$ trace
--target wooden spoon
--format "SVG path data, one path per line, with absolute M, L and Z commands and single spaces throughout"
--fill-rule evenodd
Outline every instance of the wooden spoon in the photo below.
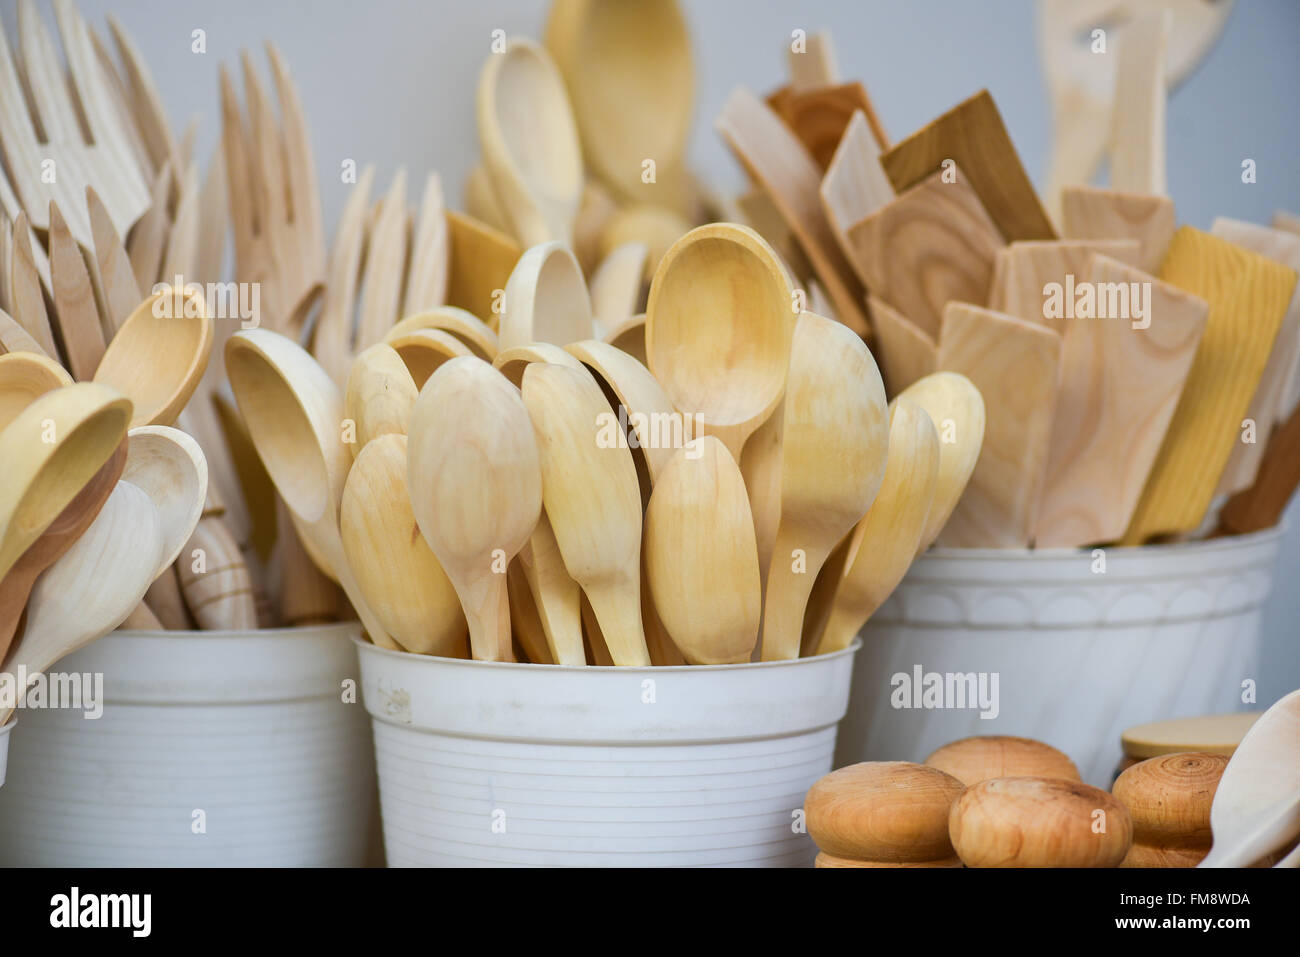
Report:
M 705 436 L 674 452 L 654 488 L 646 514 L 646 568 L 655 607 L 674 642 L 692 664 L 723 664 L 749 661 L 757 639 L 761 612 L 761 587 L 753 518 L 742 475 L 732 456 L 717 438 Z
M 648 365 L 648 358 L 645 346 L 645 314 L 643 313 L 631 317 L 609 331 L 604 337 L 605 341 L 628 354 L 644 365 Z
M 53 390 L 72 384 L 72 378 L 59 363 L 43 355 L 31 352 L 16 352 L 0 355 L 0 431 L 38 397 Z
M 859 337 L 843 325 L 808 312 L 802 313 L 795 331 L 783 413 L 780 516 L 766 580 L 762 650 L 763 661 L 799 657 L 804 614 L 816 576 L 834 547 L 865 516 L 882 484 L 889 441 L 889 419 L 882 378 L 868 349 Z
M 599 0 L 560 0 L 552 5 L 546 29 L 546 44 L 566 80 L 586 161 L 596 175 L 613 187 L 624 200 L 651 201 L 676 208 L 685 205 L 689 189 L 684 167 L 684 153 L 692 121 L 694 76 L 689 31 L 678 0 L 638 0 L 632 4 Z M 647 158 L 657 163 L 654 180 L 648 184 L 643 177 Z
M 448 210 L 446 215 L 449 255 L 446 303 L 482 317 L 492 326 L 497 322 L 493 307 L 522 251 L 515 239 L 469 216 Z
M 97 517 L 82 536 L 38 579 L 32 591 L 25 630 L 3 664 L 6 671 L 15 675 L 24 667 L 29 677 L 45 672 L 57 661 L 113 630 L 138 606 L 159 566 L 164 542 L 158 515 L 148 496 L 134 485 L 119 481 Z M 0 725 L 7 721 L 13 709 L 0 712 Z
M 350 457 L 342 441 L 343 399 L 329 374 L 306 352 L 285 336 L 261 329 L 239 331 L 229 340 L 226 350 L 227 374 L 250 436 L 267 471 L 289 509 L 304 547 L 324 572 L 341 584 L 373 642 L 383 647 L 396 647 L 368 605 L 344 556 L 339 529 L 339 505 Z
M 562 77 L 547 52 L 531 40 L 512 37 L 503 53 L 488 55 L 479 78 L 477 108 L 479 138 L 484 162 L 496 194 L 510 218 L 515 236 L 527 247 L 555 240 L 569 243 L 583 184 L 582 156 L 577 129 Z
M 355 441 L 348 447 L 355 458 L 370 441 L 382 435 L 393 433 L 405 435 L 409 426 L 410 413 L 418 395 L 418 389 L 403 359 L 392 346 L 381 342 L 368 348 L 357 356 L 350 369 L 345 394 L 344 410 L 346 418 L 355 424 Z
M 489 362 L 495 357 L 500 347 L 497 335 L 482 321 L 466 310 L 452 306 L 442 306 L 403 318 L 385 335 L 385 341 L 391 343 L 409 333 L 423 329 L 441 330 L 450 333 L 467 345 L 475 355 Z
M 341 504 L 341 532 L 344 551 L 376 616 L 402 648 L 416 653 L 459 658 L 468 657 L 467 626 L 454 587 L 418 529 L 408 490 L 407 436 L 396 432 L 379 436 L 362 447 L 348 475 Z
M 25 408 L 0 434 L 0 462 L 5 462 L 5 473 L 0 482 L 0 578 L 7 574 L 17 560 L 43 533 L 110 458 L 124 439 L 132 412 L 131 401 L 112 388 L 93 383 L 77 383 L 42 395 Z
M 39 575 L 61 557 L 87 529 L 102 509 L 122 473 L 127 460 L 127 439 L 117 450 L 36 541 L 24 553 L 0 582 L 0 663 L 4 660 L 33 587 Z
M 531 247 L 520 257 L 505 287 L 505 307 L 500 317 L 500 346 L 506 349 L 532 342 L 547 342 L 560 346 L 591 337 L 593 329 L 592 305 L 581 269 L 570 248 L 556 241 Z
M 517 387 L 521 388 L 524 372 L 529 364 L 536 362 L 556 364 L 579 370 L 583 369 L 581 362 L 564 349 L 547 342 L 534 342 L 504 350 L 493 360 L 493 366 Z
M 926 411 L 906 399 L 896 399 L 891 405 L 888 457 L 880 490 L 867 513 L 854 530 L 828 623 L 817 647 L 818 654 L 847 648 L 866 622 L 898 585 L 915 557 L 925 531 L 939 476 L 940 450 L 938 434 Z
M 1265 712 L 1245 734 L 1224 771 L 1211 808 L 1210 821 L 1213 834 L 1213 847 L 1200 866 L 1207 867 L 1247 866 L 1274 852 L 1285 849 L 1300 833 L 1300 693 L 1299 689 L 1283 697 Z
M 772 413 L 783 395 L 796 317 L 790 280 L 774 250 L 754 231 L 739 225 L 720 223 L 696 228 L 675 242 L 660 262 L 651 285 L 646 322 L 646 348 L 650 369 L 678 410 L 696 416 L 696 433 L 718 436 L 738 462 L 745 441 Z
M 468 623 L 473 655 L 478 660 L 508 661 L 513 659 L 506 581 L 509 563 L 528 540 L 537 524 L 543 498 L 537 441 L 518 390 L 488 364 L 474 357 L 457 357 L 442 365 L 423 387 L 412 414 L 408 446 L 408 483 L 413 511 L 420 530 L 456 590 Z
M 602 336 L 621 326 L 637 313 L 644 288 L 643 280 L 649 256 L 649 249 L 645 243 L 633 241 L 617 246 L 603 259 L 592 275 L 590 282 L 590 296 L 593 313 L 599 325 L 599 331 Z
M 208 488 L 208 471 L 205 457 L 197 442 L 185 432 L 165 426 L 147 426 L 129 431 L 129 452 L 122 477 L 146 493 L 158 512 L 164 548 L 156 577 L 176 561 L 203 514 Z
M 384 341 L 395 350 L 405 365 L 411 379 L 418 391 L 437 368 L 450 359 L 463 355 L 473 355 L 474 351 L 462 339 L 441 329 L 421 328 L 388 335 Z
M 898 396 L 917 405 L 927 413 L 938 431 L 939 441 L 939 468 L 933 502 L 926 520 L 926 526 L 918 547 L 917 555 L 928 549 L 943 528 L 964 491 L 981 452 L 985 422 L 984 402 L 980 393 L 965 376 L 952 372 L 938 372 L 918 380 Z
M 169 288 L 145 299 L 125 321 L 106 349 L 94 373 L 94 381 L 114 387 L 132 399 L 135 409 L 132 426 L 172 424 L 195 391 L 206 367 L 213 339 L 213 325 L 205 310 L 203 298 L 191 289 L 180 293 Z
M 639 563 L 642 525 L 641 498 L 631 451 L 619 444 L 602 448 L 596 432 L 601 415 L 610 412 L 604 395 L 589 374 L 557 365 L 534 363 L 524 371 L 523 400 L 539 440 L 543 501 L 568 573 L 584 588 L 616 666 L 644 666 L 650 664 L 641 616 Z

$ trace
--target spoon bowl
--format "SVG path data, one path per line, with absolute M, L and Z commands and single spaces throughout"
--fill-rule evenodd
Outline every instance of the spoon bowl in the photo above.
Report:
M 592 306 L 585 279 L 572 251 L 562 243 L 553 242 L 531 247 L 522 254 L 505 287 L 505 308 L 500 317 L 500 341 L 503 349 L 534 342 L 546 342 L 560 346 L 591 337 L 593 328 Z
M 208 491 L 208 471 L 206 459 L 198 443 L 184 431 L 164 426 L 146 426 L 133 429 L 128 433 L 129 449 L 122 478 L 146 492 L 157 511 L 163 540 L 163 554 L 155 578 L 176 561 L 203 514 Z
M 73 379 L 60 364 L 46 356 L 30 352 L 16 352 L 0 355 L 0 430 L 4 429 L 19 413 L 41 395 L 73 383 Z
M 405 365 L 417 393 L 437 368 L 450 359 L 458 356 L 475 354 L 470 347 L 458 337 L 441 329 L 423 328 L 406 331 L 386 337 L 385 342 L 395 350 Z
M 418 388 L 402 357 L 391 345 L 382 342 L 369 347 L 357 356 L 350 369 L 346 386 L 344 408 L 345 418 L 355 424 L 355 441 L 348 446 L 354 457 L 371 441 L 381 435 L 394 433 L 405 435 L 409 426 L 410 413 L 418 394 Z

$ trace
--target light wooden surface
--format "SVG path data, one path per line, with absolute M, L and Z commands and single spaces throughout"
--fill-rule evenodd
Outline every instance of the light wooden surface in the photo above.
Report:
M 549 660 L 562 665 L 587 665 L 582 638 L 581 606 L 582 600 L 581 587 L 569 575 L 548 517 L 543 507 L 536 527 L 528 542 L 521 550 L 516 563 L 525 579 L 533 614 L 537 617 Z
M 57 206 L 51 205 L 49 242 L 52 294 L 59 337 L 68 361 L 69 370 L 76 379 L 83 381 L 93 377 L 105 350 L 105 339 L 95 300 L 93 284 L 81 249 Z
M 0 431 L 6 426 L 37 398 L 53 390 L 72 384 L 72 379 L 58 362 L 37 352 L 18 351 L 0 355 Z
M 1056 238 L 1056 234 L 1021 163 L 992 97 L 984 89 L 884 152 L 880 160 L 895 189 L 900 192 L 913 186 L 939 169 L 944 160 L 951 159 L 964 171 L 984 207 L 1007 241 Z
M 820 187 L 822 206 L 845 255 L 852 264 L 853 252 L 847 244 L 847 229 L 890 202 L 896 194 L 880 163 L 880 148 L 870 130 L 864 113 L 857 110 L 850 119 L 827 168 Z
M 523 400 L 538 437 L 544 505 L 568 572 L 580 584 L 594 612 L 615 665 L 644 667 L 649 661 L 640 609 L 642 517 L 640 491 L 630 450 L 621 446 L 601 447 L 593 431 L 609 404 L 590 374 L 547 363 L 533 363 L 524 371 Z
M 1193 866 L 1208 853 L 1211 841 L 1210 812 L 1213 799 L 1228 759 L 1221 755 L 1193 752 L 1185 752 L 1148 759 L 1125 770 L 1114 783 L 1111 791 L 1127 808 L 1134 825 L 1134 845 L 1122 863 L 1122 867 Z
M 1124 544 L 1139 544 L 1155 535 L 1190 531 L 1200 525 L 1235 442 L 1239 439 L 1242 420 L 1260 379 L 1296 284 L 1296 273 L 1282 265 L 1190 227 L 1182 227 L 1175 236 L 1159 277 L 1210 303 L 1207 326 L 1176 411 L 1125 536 Z
M 406 286 L 400 316 L 407 316 L 445 304 L 449 272 L 449 237 L 441 179 L 437 172 L 430 172 L 426 178 L 424 191 L 410 246 L 410 261 L 406 271 Z
M 1086 281 L 1093 254 L 1100 254 L 1133 266 L 1138 266 L 1139 242 L 1131 239 L 1083 240 L 1033 241 L 1012 243 L 999 253 L 996 288 L 991 290 L 990 307 L 1026 320 L 1043 324 L 1064 336 L 1071 321 L 1064 316 L 1052 317 L 1047 316 L 1045 286 L 1049 283 L 1056 283 L 1064 287 L 1068 277 L 1072 277 L 1071 290 L 1079 281 Z
M 960 781 L 937 769 L 906 762 L 866 762 L 838 769 L 818 780 L 805 795 L 804 806 L 809 834 L 822 852 L 837 858 L 875 862 L 883 866 L 945 860 L 954 854 L 949 835 L 949 811 L 964 789 Z
M 501 347 L 506 349 L 534 342 L 545 342 L 560 346 L 591 337 L 593 329 L 592 305 L 582 272 L 570 248 L 557 241 L 531 247 L 520 256 L 505 286 L 504 308 L 499 318 L 499 338 Z
M 879 362 L 889 396 L 896 396 L 915 382 L 935 371 L 937 362 L 937 345 L 932 337 L 884 301 L 871 294 L 868 299 L 873 326 L 876 336 L 874 353 Z
M 42 290 L 42 281 L 47 288 L 52 285 L 49 273 L 49 264 L 43 249 L 33 236 L 28 225 L 27 215 L 23 211 L 14 221 L 12 229 L 12 249 L 8 280 L 8 292 L 13 318 L 40 346 L 43 351 L 52 358 L 61 358 L 56 348 Z M 39 267 L 44 264 L 44 281 Z
M 467 625 L 454 587 L 418 529 L 407 482 L 408 464 L 406 435 L 389 432 L 374 439 L 361 448 L 349 472 L 341 500 L 340 525 L 344 552 L 377 618 L 403 649 L 414 653 L 463 658 L 468 656 Z
M 385 434 L 407 434 L 411 412 L 418 395 L 418 389 L 402 357 L 388 344 L 382 342 L 369 347 L 356 358 L 349 373 L 344 399 L 345 418 L 355 424 L 355 441 L 348 446 L 355 459 L 369 442 Z
M 187 608 L 202 630 L 249 630 L 259 627 L 255 592 L 249 569 L 235 540 L 223 522 L 215 516 L 204 516 L 198 522 L 176 566 L 181 591 Z M 201 571 L 196 571 L 194 561 L 190 558 L 196 550 L 202 552 L 204 563 Z M 282 588 L 288 584 L 282 573 Z
M 407 252 L 408 224 L 406 202 L 406 172 L 399 167 L 388 192 L 378 202 L 369 222 L 365 259 L 357 305 L 357 323 L 353 351 L 361 351 L 380 341 L 401 317 L 401 296 Z
M 1154 274 L 1158 273 L 1176 229 L 1175 207 L 1172 201 L 1166 197 L 1087 186 L 1069 186 L 1062 191 L 1062 231 L 1064 236 L 1071 239 L 1087 240 L 1136 239 L 1140 245 L 1138 265 L 1143 271 Z
M 897 198 L 848 228 L 846 235 L 854 268 L 872 294 L 899 310 L 928 335 L 936 339 L 945 304 L 952 300 L 982 304 L 988 299 L 995 254 L 1005 244 L 1001 233 L 985 210 L 963 168 L 954 169 L 955 182 L 945 182 L 945 171 L 938 171 L 901 191 Z
M 1231 756 L 1245 734 L 1263 712 L 1241 712 L 1234 713 L 1176 718 L 1142 724 L 1126 729 L 1121 735 L 1121 745 L 1126 756 L 1140 760 L 1172 753 L 1193 751 Z
M 1075 318 L 1067 326 L 1062 345 L 1062 377 L 1041 505 L 1034 531 L 1038 547 L 1073 547 L 1114 541 L 1124 534 L 1172 419 L 1206 329 L 1208 306 L 1204 301 L 1108 257 L 1096 256 L 1084 277 L 1091 283 L 1150 283 L 1149 328 L 1135 329 L 1129 317 Z
M 760 577 L 753 518 L 741 472 L 722 442 L 708 435 L 673 453 L 652 493 L 646 513 L 645 563 L 655 609 L 679 651 L 692 664 L 723 664 L 749 661 L 758 638 L 761 610 Z
M 716 122 L 717 128 L 739 161 L 774 202 L 826 289 L 841 321 L 856 333 L 865 334 L 868 328 L 862 305 L 862 292 L 849 264 L 845 259 L 820 202 L 821 170 L 802 144 L 770 108 L 745 88 L 739 87 L 732 92 Z
M 1215 492 L 1216 496 L 1235 493 L 1249 488 L 1254 482 L 1272 429 L 1286 419 L 1300 403 L 1300 284 L 1297 284 L 1263 372 L 1245 416 L 1256 423 L 1256 441 L 1252 443 L 1239 442 L 1235 445 Z M 1300 271 L 1300 236 L 1242 221 L 1218 217 L 1212 225 L 1211 234 L 1262 255 L 1295 271 Z
M 645 243 L 633 241 L 617 247 L 604 257 L 590 279 L 590 295 L 592 312 L 600 324 L 601 335 L 620 326 L 638 312 L 641 304 L 649 250 Z
M 645 347 L 645 313 L 631 317 L 605 335 L 605 341 L 626 353 L 648 367 L 648 358 Z
M 982 394 L 986 415 L 982 449 L 964 494 L 940 535 L 941 543 L 958 547 L 1025 547 L 1030 544 L 1043 485 L 1060 379 L 1061 336 L 1043 326 L 963 303 L 948 304 L 939 341 L 938 365 L 941 370 L 958 372 L 967 377 Z
M 788 275 L 772 248 L 754 230 L 733 224 L 711 224 L 691 231 L 677 242 L 660 261 L 649 294 L 645 330 L 648 365 L 679 412 L 696 415 L 696 430 L 719 437 L 738 462 L 746 439 L 772 414 L 783 395 L 796 317 L 792 309 L 793 293 Z M 700 315 L 711 316 L 710 322 L 699 322 Z
M 492 306 L 498 290 L 503 290 L 523 249 L 512 238 L 460 213 L 446 210 L 449 250 L 449 259 L 446 303 L 461 308 L 491 325 L 497 320 Z
M 509 660 L 513 658 L 506 583 L 507 566 L 528 540 L 538 522 L 542 504 L 542 483 L 538 444 L 519 390 L 482 360 L 467 356 L 449 360 L 434 373 L 422 390 L 412 414 L 408 442 L 408 484 L 414 514 L 421 532 L 457 591 L 468 623 L 473 657 L 479 660 Z
M 206 460 L 197 442 L 185 432 L 165 426 L 145 426 L 130 429 L 128 454 L 122 478 L 146 492 L 158 513 L 163 541 L 163 552 L 155 577 L 161 574 L 177 560 L 200 519 L 208 496 L 208 474 Z
M 891 404 L 888 456 L 880 488 L 868 511 L 852 532 L 828 622 L 816 650 L 820 654 L 848 647 L 866 622 L 892 592 L 912 563 L 924 534 L 939 475 L 939 440 L 937 431 L 925 410 L 903 398 Z
M 465 310 L 454 306 L 441 306 L 430 310 L 403 318 L 386 334 L 385 339 L 390 343 L 399 342 L 405 334 L 419 330 L 441 330 L 452 334 L 467 345 L 475 356 L 491 363 L 497 355 L 500 347 L 498 337 L 484 322 Z
M 1224 506 L 1219 516 L 1221 527 L 1236 534 L 1258 531 L 1278 524 L 1296 488 L 1300 483 L 1300 407 L 1274 431 L 1263 456 L 1253 485 L 1231 497 Z
M 529 39 L 517 36 L 508 38 L 505 53 L 487 55 L 479 77 L 477 99 L 478 134 L 484 162 L 497 196 L 511 221 L 513 236 L 525 247 L 551 241 L 571 242 L 574 218 L 582 191 L 583 158 L 575 119 L 562 76 L 546 49 Z
M 462 355 L 473 355 L 474 351 L 462 340 L 449 332 L 440 329 L 407 327 L 399 331 L 390 331 L 384 342 L 395 350 L 405 365 L 410 378 L 418 391 L 438 367 L 450 359 Z
M 40 345 L 15 319 L 2 309 L 0 309 L 0 353 L 6 354 L 18 352 L 27 352 L 44 357 L 49 355 Z
M 1002 735 L 981 735 L 961 739 L 942 746 L 927 757 L 924 763 L 948 773 L 968 787 L 990 779 L 1012 777 L 1041 777 L 1072 781 L 1082 781 L 1077 768 L 1067 755 L 1048 744 L 1028 738 Z
M 632 242 L 644 243 L 648 250 L 645 266 L 644 280 L 648 285 L 659 262 L 670 247 L 691 229 L 694 223 L 674 210 L 650 204 L 623 206 L 611 213 L 600 232 L 597 247 L 598 259 L 603 260 L 618 248 Z
M 857 113 L 861 113 L 867 121 L 873 139 L 878 149 L 888 148 L 889 140 L 868 93 L 861 82 L 853 81 L 800 90 L 792 88 L 781 90 L 769 98 L 769 104 L 795 133 L 822 170 L 827 169 L 851 119 Z
M 1115 867 L 1123 860 L 1132 842 L 1133 826 L 1125 806 L 1109 793 L 1078 782 L 1038 777 L 1013 777 L 987 780 L 967 788 L 954 804 L 950 818 L 950 833 L 954 849 L 967 867 Z
M 786 56 L 791 89 L 801 90 L 831 85 L 839 81 L 839 69 L 830 32 L 825 29 L 806 33 L 803 50 L 795 50 L 792 45 L 787 47 Z
M 948 371 L 939 371 L 921 379 L 899 394 L 899 398 L 912 402 L 925 410 L 939 433 L 939 469 L 932 505 L 926 520 L 926 526 L 917 553 L 927 550 L 938 536 L 963 495 L 980 456 L 986 428 L 985 404 L 979 390 L 963 375 Z
M 799 657 L 807 601 L 817 575 L 833 549 L 867 513 L 883 482 L 890 437 L 889 418 L 883 382 L 867 346 L 845 326 L 806 311 L 801 315 L 795 330 L 783 410 L 779 518 L 765 582 L 761 652 L 764 661 Z
M 1165 145 L 1166 108 L 1165 61 L 1172 16 L 1168 11 L 1160 10 L 1128 20 L 1118 43 L 1114 101 L 1111 113 L 1109 160 L 1110 183 L 1114 189 L 1164 196 L 1167 192 Z

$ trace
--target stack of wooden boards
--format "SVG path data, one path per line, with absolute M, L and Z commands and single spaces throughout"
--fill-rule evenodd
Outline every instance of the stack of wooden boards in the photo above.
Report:
M 1164 195 L 1163 83 L 1159 69 L 1139 69 L 1132 61 L 1163 54 L 1164 23 L 1137 21 L 1125 35 L 1111 143 L 1112 166 L 1126 189 L 1067 186 L 1060 192 L 1060 222 L 1054 223 L 1035 192 L 991 95 L 983 90 L 897 143 L 890 143 L 861 84 L 838 81 L 825 39 L 792 58 L 794 82 L 762 101 L 739 89 L 724 108 L 717 125 L 756 185 L 741 208 L 771 207 L 766 233 L 826 311 L 868 337 L 892 396 L 936 369 L 960 372 L 983 392 L 987 413 L 983 451 L 967 490 L 939 541 L 954 547 L 1070 547 L 1180 540 L 1216 532 L 1245 533 L 1275 525 L 1300 476 L 1300 289 L 1300 238 L 1283 212 L 1270 228 L 1220 217 L 1209 232 L 1177 224 L 1173 202 Z M 1132 101 L 1157 104 L 1134 119 Z

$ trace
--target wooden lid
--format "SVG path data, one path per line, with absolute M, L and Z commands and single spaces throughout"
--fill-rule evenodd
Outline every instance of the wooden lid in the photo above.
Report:
M 1210 827 L 1210 809 L 1218 784 L 1229 759 L 1225 756 L 1200 752 L 1184 752 L 1151 758 L 1134 765 L 1121 774 L 1112 788 L 1113 794 L 1126 806 L 1133 820 L 1135 841 L 1165 847 L 1209 847 L 1212 837 Z
M 820 849 L 833 857 L 884 863 L 932 861 L 951 857 L 953 853 L 948 834 L 948 814 L 953 802 L 964 789 L 959 781 L 940 770 L 906 762 L 866 762 L 839 769 L 818 780 L 808 792 L 804 804 L 809 832 Z
M 990 735 L 969 737 L 944 745 L 926 758 L 924 764 L 943 770 L 968 786 L 993 778 L 1014 777 L 1042 777 L 1079 781 L 1081 777 L 1076 767 L 1067 755 L 1045 743 L 1023 737 Z
M 1245 734 L 1258 718 L 1261 712 L 1247 712 L 1171 719 L 1139 725 L 1128 729 L 1120 736 L 1125 756 L 1144 759 L 1177 752 L 1202 752 L 1231 756 Z
M 968 788 L 953 806 L 950 817 L 950 835 L 957 854 L 968 867 L 1115 867 L 1123 860 L 1132 842 L 1132 823 L 1125 807 L 1111 794 L 1076 781 L 1043 778 L 1019 777 L 987 780 Z

